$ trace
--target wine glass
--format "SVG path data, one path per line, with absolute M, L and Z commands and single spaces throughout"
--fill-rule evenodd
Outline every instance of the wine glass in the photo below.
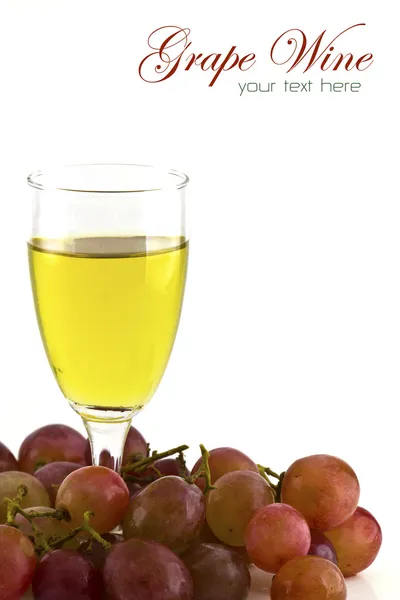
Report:
M 61 167 L 49 172 L 37 171 L 27 178 L 33 193 L 32 231 L 28 246 L 31 281 L 38 323 L 48 360 L 61 390 L 73 408 L 82 418 L 89 436 L 94 464 L 104 464 L 102 457 L 107 456 L 107 465 L 119 472 L 126 437 L 133 416 L 149 402 L 156 390 L 166 368 L 173 346 L 179 322 L 185 286 L 188 256 L 185 195 L 189 177 L 177 171 L 163 171 L 151 166 L 128 164 L 87 164 Z

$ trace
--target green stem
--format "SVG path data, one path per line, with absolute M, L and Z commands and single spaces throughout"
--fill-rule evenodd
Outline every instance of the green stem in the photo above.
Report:
M 58 549 L 62 547 L 63 545 L 69 541 L 74 539 L 77 535 L 83 531 L 82 525 L 78 527 L 71 530 L 69 533 L 62 537 L 58 536 L 51 537 L 49 540 L 49 544 L 50 544 L 52 550 Z
M 94 517 L 94 513 L 88 511 L 84 513 L 84 514 L 83 532 L 84 531 L 88 532 L 97 542 L 101 544 L 106 551 L 110 550 L 112 545 L 101 537 L 101 535 L 89 524 L 90 517 Z
M 261 472 L 261 470 L 267 475 L 279 480 L 280 476 L 280 475 L 273 471 L 269 468 L 259 464 L 257 466 L 260 472 Z
M 50 540 L 51 549 L 56 549 L 60 548 L 67 542 L 73 539 L 80 533 L 84 531 L 90 534 L 92 538 L 102 545 L 105 550 L 107 551 L 111 548 L 111 544 L 102 538 L 93 527 L 89 524 L 90 517 L 94 516 L 94 513 L 88 511 L 84 513 L 84 521 L 82 525 L 70 531 L 70 533 L 63 537 L 59 538 L 54 538 Z
M 260 465 L 257 465 L 258 467 L 259 474 L 265 479 L 274 492 L 274 496 L 275 495 L 276 489 L 277 486 L 273 483 L 272 482 L 268 476 L 264 467 Z
M 210 468 L 209 465 L 209 459 L 210 455 L 206 448 L 205 448 L 203 444 L 200 444 L 200 448 L 203 462 L 205 482 L 206 482 L 204 493 L 205 494 L 206 494 L 211 490 L 215 489 L 213 485 L 212 485 Z
M 147 457 L 144 457 L 139 460 L 126 465 L 121 468 L 121 473 L 128 473 L 134 471 L 139 473 L 145 470 L 148 466 L 153 464 L 156 461 L 163 458 L 166 458 L 175 454 L 178 454 L 188 449 L 190 447 L 186 445 L 182 445 L 167 451 L 160 453 L 153 451 L 151 456 Z
M 213 485 L 212 485 L 210 468 L 209 465 L 209 457 L 210 455 L 202 443 L 200 447 L 202 459 L 201 465 L 197 471 L 192 475 L 184 479 L 189 483 L 194 484 L 199 477 L 204 477 L 205 481 L 205 485 L 204 494 L 207 494 L 211 490 L 215 489 Z
M 177 458 L 178 461 L 180 466 L 180 473 L 182 477 L 185 477 L 187 467 L 185 458 L 183 452 L 180 452 Z
M 24 485 L 20 485 L 17 489 L 17 494 L 14 499 L 4 498 L 4 503 L 7 504 L 7 516 L 6 525 L 10 526 L 15 527 L 15 519 L 16 515 L 19 511 L 18 510 L 23 499 L 28 493 L 28 488 Z
M 12 500 L 12 499 L 5 498 L 5 502 L 7 502 L 7 519 L 6 524 L 13 527 L 16 527 L 15 520 L 16 515 L 19 514 L 29 522 L 32 529 L 35 545 L 39 552 L 47 552 L 51 550 L 51 548 L 47 542 L 42 531 L 37 526 L 34 521 L 34 518 L 46 516 L 53 516 L 53 513 L 41 513 L 36 511 L 28 512 L 21 508 L 20 504 L 23 497 L 27 495 L 27 490 L 26 486 L 20 486 L 18 489 L 16 498 Z

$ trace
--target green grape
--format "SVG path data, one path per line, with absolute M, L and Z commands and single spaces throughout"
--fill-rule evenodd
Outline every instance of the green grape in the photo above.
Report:
M 34 506 L 38 506 L 51 507 L 49 495 L 41 483 L 33 476 L 27 473 L 16 471 L 0 472 L 0 523 L 5 523 L 7 519 L 7 507 L 3 498 L 13 499 L 17 494 L 18 487 L 22 485 L 26 486 L 28 490 L 28 494 L 22 499 L 21 506 L 23 508 Z
M 274 494 L 266 480 L 257 473 L 250 471 L 235 471 L 224 475 L 217 480 L 214 485 L 215 489 L 208 492 L 206 500 L 206 517 L 208 525 L 215 536 L 225 544 L 232 546 L 244 546 L 246 527 L 258 508 L 274 503 Z

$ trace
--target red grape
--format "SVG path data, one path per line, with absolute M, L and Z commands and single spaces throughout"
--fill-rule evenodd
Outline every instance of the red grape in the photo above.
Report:
M 244 546 L 246 528 L 250 520 L 258 509 L 274 502 L 274 496 L 270 486 L 259 474 L 252 471 L 236 471 L 225 474 L 214 483 L 215 488 L 207 493 L 206 514 L 207 521 L 211 530 L 217 538 L 226 544 L 233 546 Z
M 46 506 L 50 507 L 51 503 L 47 492 L 41 483 L 33 476 L 27 473 L 16 471 L 0 473 L 0 523 L 5 523 L 7 519 L 7 507 L 4 501 L 5 497 L 12 499 L 16 496 L 19 485 L 27 486 L 28 494 L 22 499 L 21 506 L 23 508 L 34 506 Z
M 135 482 L 131 482 L 127 481 L 126 483 L 129 491 L 130 497 L 131 499 L 144 489 L 144 487 L 139 484 Z
M 100 570 L 103 568 L 108 552 L 101 543 L 91 538 L 83 541 L 78 548 L 79 552 L 89 560 L 95 568 Z M 123 541 L 123 537 L 115 534 L 105 533 L 102 537 L 109 543 L 113 545 L 119 543 Z
M 228 447 L 222 447 L 211 450 L 209 454 L 209 464 L 211 476 L 211 482 L 213 483 L 226 473 L 243 470 L 258 472 L 258 467 L 247 455 L 236 449 Z M 202 462 L 202 458 L 199 458 L 192 469 L 191 474 L 192 476 L 200 469 Z M 203 491 L 205 488 L 205 481 L 203 477 L 197 479 L 196 483 Z
M 138 455 L 148 456 L 148 446 L 146 441 L 141 433 L 135 428 L 131 426 L 128 432 L 125 444 L 122 463 L 124 465 L 129 463 L 131 459 Z
M 196 543 L 215 543 L 220 544 L 221 542 L 215 535 L 210 528 L 206 520 L 202 528 L 196 541 Z
M 19 450 L 19 465 L 21 470 L 30 473 L 34 473 L 39 467 L 51 462 L 62 461 L 72 462 L 84 465 L 86 464 L 85 454 L 86 440 L 79 432 L 67 426 L 58 424 L 52 424 L 38 429 L 25 438 Z
M 292 506 L 302 513 L 311 528 L 323 531 L 336 527 L 348 519 L 356 511 L 360 493 L 359 483 L 356 475 L 351 467 L 345 462 L 337 457 L 326 455 L 313 455 L 295 461 L 286 472 L 283 481 L 281 493 L 282 501 Z
M 197 486 L 189 484 L 179 477 L 173 476 L 165 476 L 150 484 L 132 499 L 129 509 L 123 521 L 123 529 L 125 538 L 139 537 L 154 540 L 167 546 L 178 553 L 187 549 L 190 544 L 199 534 L 205 519 L 205 501 L 204 496 Z
M 331 562 L 322 558 L 314 556 L 304 556 L 294 558 L 282 566 L 273 579 L 271 590 L 271 600 L 298 600 L 302 599 L 313 600 L 346 600 L 347 594 L 345 583 L 342 575 L 338 567 Z
M 89 466 L 74 471 L 68 475 L 59 488 L 56 499 L 56 509 L 66 509 L 71 517 L 70 527 L 82 525 L 84 513 L 89 510 L 95 514 L 91 519 L 90 523 L 99 533 L 107 533 L 117 526 L 121 521 L 129 506 L 129 492 L 125 483 L 117 473 L 106 467 L 98 466 Z
M 224 547 L 234 551 L 241 556 L 241 557 L 245 562 L 248 566 L 252 564 L 252 562 L 248 554 L 247 550 L 245 546 L 239 546 L 241 547 L 235 546 L 231 546 L 224 544 Z
M 311 530 L 311 543 L 308 555 L 318 556 L 332 562 L 336 565 L 338 565 L 338 561 L 337 556 L 335 549 L 333 545 L 330 541 L 324 534 L 320 532 L 315 530 Z
M 214 534 L 206 521 L 203 526 L 198 537 L 191 546 L 191 549 L 201 543 L 212 544 L 216 544 L 221 545 L 227 548 L 236 552 L 245 560 L 246 564 L 251 564 L 251 561 L 249 557 L 245 546 L 231 546 L 227 544 L 223 544 Z
M 0 525 L 0 551 L 1 555 L 0 564 L 0 596 L 1 600 L 19 600 L 23 595 L 30 585 L 33 577 L 36 566 L 36 556 L 34 547 L 30 540 L 21 532 L 15 528 L 4 525 Z
M 370 566 L 375 559 L 380 549 L 382 542 L 382 533 L 379 524 L 373 515 L 365 509 L 358 507 L 355 512 L 347 521 L 337 528 L 324 533 L 334 546 L 337 553 L 339 567 L 345 577 L 354 575 L 364 570 Z
M 186 477 L 190 475 L 189 471 L 186 467 L 184 468 L 179 458 L 163 458 L 165 459 L 160 459 L 154 462 L 154 467 L 163 475 L 173 475 L 182 477 Z
M 193 580 L 194 590 L 193 600 L 247 600 L 250 586 L 250 572 L 245 562 L 238 553 L 219 544 L 203 543 L 195 547 L 184 555 L 182 559 L 188 568 Z
M 105 561 L 103 577 L 109 600 L 193 600 L 193 585 L 191 577 L 187 568 L 180 558 L 173 553 L 169 548 L 151 540 L 131 539 L 112 547 Z
M 18 471 L 18 464 L 14 456 L 8 448 L 0 441 L 0 472 L 13 471 Z
M 52 551 L 44 556 L 38 565 L 33 581 L 32 588 L 35 600 L 101 600 L 103 596 L 103 590 L 101 574 L 93 566 L 88 560 L 77 551 L 60 549 Z
M 144 470 L 138 473 L 134 471 L 129 472 L 128 474 L 133 475 L 143 481 L 143 485 L 150 483 L 165 475 L 173 475 L 181 477 L 188 477 L 190 474 L 188 469 L 183 467 L 179 459 L 180 458 L 166 458 L 164 459 L 160 459 L 155 462 Z
M 34 517 L 34 523 L 43 534 L 45 540 L 47 541 L 52 537 L 59 536 L 64 537 L 69 533 L 70 529 L 66 523 L 50 516 L 48 517 Z M 34 538 L 35 536 L 31 523 L 24 517 L 20 514 L 17 514 L 15 518 L 15 524 L 26 537 Z M 47 507 L 32 507 L 24 509 L 27 513 L 36 512 L 43 513 L 56 512 L 55 510 Z M 76 545 L 74 540 L 68 543 L 72 548 Z
M 298 556 L 307 555 L 310 547 L 311 539 L 310 530 L 304 517 L 296 510 L 290 506 L 280 503 L 276 503 L 260 508 L 254 515 L 247 528 L 245 537 L 246 541 L 246 548 L 250 558 L 255 565 L 264 571 L 275 573 L 289 560 Z
M 42 484 L 48 492 L 52 506 L 54 506 L 59 487 L 66 477 L 72 472 L 82 467 L 80 464 L 68 462 L 52 462 L 38 469 L 34 475 Z

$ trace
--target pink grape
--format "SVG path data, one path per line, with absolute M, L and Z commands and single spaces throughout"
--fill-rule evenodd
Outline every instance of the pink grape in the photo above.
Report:
M 323 531 L 336 527 L 348 519 L 356 511 L 360 493 L 360 486 L 356 475 L 352 468 L 345 462 L 337 457 L 326 455 L 313 455 L 295 461 L 286 472 L 283 480 L 281 494 L 282 501 L 296 508 L 306 519 L 311 529 Z
M 205 520 L 205 501 L 204 496 L 197 486 L 189 484 L 179 477 L 173 476 L 165 476 L 150 484 L 133 498 L 123 521 L 123 532 L 126 539 L 137 537 L 154 540 L 167 546 L 175 552 L 180 553 L 187 549 L 200 532 Z
M 211 450 L 209 454 L 209 464 L 211 475 L 211 481 L 212 483 L 216 482 L 219 478 L 227 473 L 241 470 L 252 471 L 258 473 L 258 467 L 249 457 L 242 452 L 236 449 L 228 447 L 222 447 Z M 191 475 L 194 475 L 199 469 L 202 463 L 202 458 L 199 458 L 192 469 Z M 197 479 L 196 483 L 203 491 L 205 488 L 205 481 L 203 477 Z
M 314 556 L 304 556 L 294 558 L 284 564 L 275 576 L 272 582 L 271 593 L 271 600 L 346 600 L 347 594 L 345 583 L 342 575 L 338 567 L 331 562 L 322 558 Z
M 268 572 L 275 573 L 289 560 L 298 556 L 307 555 L 311 542 L 311 534 L 306 521 L 302 515 L 291 506 L 280 503 L 276 503 L 260 508 L 254 515 L 247 528 L 245 538 L 247 551 L 252 562 L 261 569 Z
M 7 519 L 7 507 L 4 500 L 6 498 L 13 499 L 16 495 L 20 485 L 26 486 L 28 490 L 28 494 L 22 499 L 21 506 L 23 508 L 34 506 L 44 506 L 50 507 L 51 503 L 47 492 L 41 483 L 33 476 L 27 473 L 16 471 L 0 473 L 0 523 L 5 523 Z
M 337 556 L 335 549 L 333 545 L 330 541 L 324 534 L 320 532 L 315 530 L 311 530 L 311 543 L 308 555 L 318 556 L 332 562 L 336 565 L 338 565 L 338 561 Z
M 355 575 L 368 568 L 373 562 L 377 556 L 382 543 L 382 532 L 379 524 L 373 515 L 363 508 L 358 507 L 353 515 L 344 523 L 340 526 L 324 533 L 334 546 L 337 553 L 339 567 L 345 577 L 349 577 Z
M 74 471 L 68 475 L 59 488 L 56 499 L 56 508 L 67 510 L 71 518 L 70 527 L 76 527 L 82 524 L 85 511 L 92 511 L 94 515 L 89 522 L 99 533 L 107 533 L 119 525 L 129 506 L 129 492 L 125 483 L 117 473 L 106 467 L 98 466 L 88 466 Z
M 85 454 L 86 440 L 80 433 L 68 426 L 57 424 L 42 427 L 38 429 L 25 438 L 19 450 L 19 465 L 21 470 L 29 473 L 33 473 L 40 467 L 46 464 L 57 461 L 72 462 L 84 465 L 86 464 Z
M 80 464 L 68 462 L 51 462 L 35 471 L 34 475 L 42 484 L 48 492 L 52 506 L 54 506 L 59 487 L 66 477 L 72 472 L 82 467 Z
M 194 590 L 193 600 L 247 600 L 250 586 L 250 573 L 245 561 L 236 552 L 220 544 L 202 543 L 183 555 L 182 559 L 188 568 L 193 580 Z
M 13 471 L 18 471 L 18 464 L 15 457 L 7 447 L 0 441 L 0 472 Z
M 274 496 L 270 485 L 259 474 L 252 471 L 234 471 L 224 475 L 217 480 L 214 485 L 215 489 L 208 492 L 206 500 L 206 517 L 208 525 L 215 536 L 225 544 L 233 546 L 244 546 L 246 528 L 251 519 L 258 509 L 274 502 Z
M 32 588 L 35 600 L 101 600 L 103 596 L 103 589 L 101 575 L 86 558 L 76 551 L 60 549 L 61 550 L 55 550 L 45 555 L 41 560 L 37 568 L 33 581 Z
M 182 560 L 167 547 L 152 540 L 130 539 L 113 547 L 107 556 L 103 572 L 104 583 L 109 600 L 193 600 L 193 583 L 189 572 Z
M 19 600 L 24 594 L 30 585 L 33 577 L 36 566 L 36 556 L 34 547 L 30 540 L 26 537 L 18 529 L 4 525 L 0 525 L 0 550 L 1 554 L 0 567 L 0 598 L 3 600 Z

